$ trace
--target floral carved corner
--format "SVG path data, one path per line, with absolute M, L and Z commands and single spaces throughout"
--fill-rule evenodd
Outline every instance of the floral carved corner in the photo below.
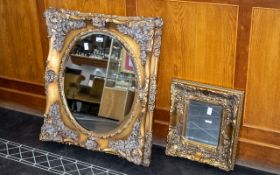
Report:
M 42 126 L 41 130 L 40 139 L 46 141 L 52 141 L 63 142 L 64 137 L 65 138 L 73 140 L 74 142 L 78 141 L 78 134 L 74 131 L 65 126 L 62 120 L 61 121 L 60 106 L 58 102 L 55 102 L 50 106 L 48 111 L 45 117 L 43 126 Z
M 74 19 L 70 18 L 70 16 L 74 16 L 79 14 L 80 13 L 76 11 L 58 10 L 53 8 L 49 8 L 45 13 L 46 22 L 48 29 L 48 36 L 54 38 L 53 45 L 54 49 L 58 50 L 59 52 L 62 48 L 64 44 L 65 37 L 69 31 L 76 29 L 82 28 L 86 26 L 86 22 L 84 20 L 80 19 Z
M 143 18 L 142 20 L 138 20 L 123 24 L 121 24 L 117 25 L 117 29 L 122 33 L 131 37 L 139 44 L 140 48 L 140 57 L 143 65 L 146 63 L 147 53 L 153 51 L 153 41 L 155 37 L 155 41 L 156 55 L 160 56 L 159 55 L 159 51 L 161 38 L 161 28 L 163 24 L 163 22 L 161 18 Z
M 138 118 L 134 125 L 133 129 L 130 135 L 127 139 L 123 140 L 113 140 L 109 141 L 109 147 L 120 154 L 121 156 L 134 163 L 138 165 L 140 165 L 142 162 L 142 157 L 143 153 L 141 144 L 143 140 L 142 140 L 140 131 L 141 125 L 141 120 Z

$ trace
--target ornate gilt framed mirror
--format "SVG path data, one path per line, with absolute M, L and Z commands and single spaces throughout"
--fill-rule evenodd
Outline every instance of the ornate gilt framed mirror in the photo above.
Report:
M 244 95 L 242 91 L 219 87 L 183 80 L 174 79 L 171 84 L 171 101 L 170 118 L 169 131 L 167 141 L 166 154 L 171 156 L 187 158 L 196 161 L 212 165 L 224 170 L 228 171 L 234 168 L 236 148 L 238 139 L 239 128 L 243 105 L 243 97 Z
M 50 41 L 50 45 L 45 74 L 45 79 L 47 102 L 44 123 L 41 129 L 40 139 L 44 141 L 53 141 L 76 145 L 91 150 L 101 151 L 118 155 L 138 165 L 149 166 L 150 162 L 152 134 L 152 128 L 153 112 L 155 103 L 157 68 L 160 51 L 162 22 L 161 18 L 129 17 L 89 13 L 50 8 L 45 13 Z

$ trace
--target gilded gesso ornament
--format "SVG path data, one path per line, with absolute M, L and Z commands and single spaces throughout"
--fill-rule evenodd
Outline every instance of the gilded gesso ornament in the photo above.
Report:
M 151 156 L 152 140 L 152 132 L 147 132 L 145 135 L 145 144 L 146 142 L 144 149 L 144 159 L 143 164 L 145 165 L 149 165 L 151 160 Z
M 149 102 L 148 107 L 150 111 L 153 111 L 155 107 L 156 91 L 156 76 L 154 75 L 152 75 L 150 79 L 150 83 L 149 98 Z
M 152 125 L 146 126 L 146 121 L 152 121 L 155 100 L 157 67 L 159 57 L 161 41 L 161 30 L 163 23 L 161 18 L 129 17 L 91 13 L 84 13 L 60 9 L 50 8 L 45 13 L 46 20 L 50 42 L 50 50 L 46 65 L 45 80 L 47 96 L 47 103 L 44 123 L 41 130 L 40 139 L 44 141 L 54 141 L 78 145 L 87 149 L 108 152 L 121 156 L 138 165 L 149 166 L 150 162 L 152 135 Z M 83 128 L 74 118 L 67 105 L 63 89 L 65 62 L 76 41 L 83 36 L 91 33 L 105 34 L 113 37 L 122 42 L 132 55 L 133 62 L 135 63 L 135 67 L 137 82 L 136 94 L 132 108 L 127 119 L 117 128 L 106 133 L 96 133 Z
M 147 52 L 152 51 L 153 45 L 153 38 L 155 38 L 156 43 L 155 48 L 157 48 L 155 54 L 159 56 L 159 50 L 161 41 L 161 37 L 153 37 L 156 36 L 161 36 L 161 30 L 154 30 L 158 28 L 161 29 L 161 28 L 163 24 L 162 19 L 158 18 L 154 19 L 155 18 L 147 18 L 141 21 L 133 21 L 129 23 L 125 24 L 121 24 L 117 26 L 117 29 L 121 32 L 125 34 L 130 36 L 136 40 L 140 47 L 141 54 L 140 56 L 142 60 L 142 64 L 145 64 L 147 55 Z
M 53 47 L 57 50 L 61 50 L 63 46 L 65 38 L 69 31 L 85 27 L 86 25 L 85 21 L 81 19 L 77 20 L 76 19 L 72 19 L 67 16 L 74 16 L 78 14 L 79 12 L 63 10 L 60 11 L 52 8 L 48 10 L 45 13 L 46 22 L 48 27 L 48 36 L 54 38 L 53 45 Z
M 142 162 L 142 150 L 141 141 L 142 143 L 140 129 L 141 129 L 140 124 L 141 124 L 141 120 L 142 119 L 138 118 L 134 125 L 133 129 L 131 133 L 127 139 L 121 140 L 110 140 L 108 146 L 109 147 L 113 149 L 116 152 L 123 157 L 127 158 L 130 161 L 138 165 L 140 165 Z
M 45 80 L 47 83 L 51 83 L 55 81 L 57 79 L 57 75 L 56 74 L 53 70 L 49 69 L 47 69 L 45 75 Z
M 46 69 L 44 78 L 45 80 L 45 92 L 47 95 L 47 89 L 49 84 L 52 83 L 57 80 L 57 76 L 54 70 L 47 68 Z
M 102 15 L 94 17 L 93 16 L 92 22 L 93 26 L 100 28 L 101 28 L 105 27 L 106 23 L 106 20 L 105 22 L 106 18 L 105 20 Z
M 85 148 L 86 148 L 90 150 L 95 150 L 98 146 L 97 141 L 96 143 L 96 138 L 94 137 L 90 137 L 86 140 L 85 144 Z
M 176 79 L 172 81 L 171 88 L 171 97 L 170 120 L 169 131 L 167 141 L 166 154 L 172 156 L 182 157 L 215 166 L 227 171 L 233 170 L 235 161 L 235 156 L 238 137 L 241 114 L 242 114 L 243 100 L 243 92 L 235 90 L 202 84 L 189 81 L 178 80 Z M 219 135 L 219 141 L 217 147 L 189 140 L 185 137 L 183 133 L 187 125 L 186 121 L 189 116 L 189 108 L 188 108 L 190 101 L 200 101 L 221 106 L 223 107 Z
M 60 107 L 58 103 L 56 102 L 50 106 L 49 109 L 49 110 L 45 117 L 44 123 L 41 129 L 41 132 L 40 139 L 45 140 L 52 140 L 60 142 L 61 142 L 65 141 L 63 139 L 65 138 L 70 139 L 76 142 L 77 140 L 78 142 L 78 136 L 77 132 L 72 130 L 65 126 L 62 120 L 61 121 L 60 111 Z

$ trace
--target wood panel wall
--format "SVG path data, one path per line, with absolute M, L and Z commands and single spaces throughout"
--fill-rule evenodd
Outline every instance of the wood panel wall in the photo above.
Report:
M 154 138 L 165 140 L 167 134 L 169 118 L 170 92 L 170 80 L 174 77 L 244 90 L 246 93 L 244 113 L 238 147 L 238 163 L 280 173 L 280 80 L 278 76 L 280 72 L 280 0 L 194 0 L 190 1 L 180 0 L 77 0 L 70 1 L 64 0 L 27 0 L 23 1 L 11 0 L 0 0 L 0 105 L 41 115 L 44 110 L 45 101 L 43 81 L 44 63 L 48 53 L 48 42 L 46 28 L 43 17 L 44 10 L 49 7 L 56 7 L 91 12 L 122 15 L 160 16 L 164 19 L 163 37 L 158 76 L 158 89 L 154 125 Z

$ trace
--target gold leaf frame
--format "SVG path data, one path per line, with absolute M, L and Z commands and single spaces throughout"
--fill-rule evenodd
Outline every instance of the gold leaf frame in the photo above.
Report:
M 101 151 L 118 155 L 138 165 L 149 166 L 151 153 L 152 129 L 153 113 L 155 104 L 156 86 L 156 80 L 161 41 L 161 30 L 163 23 L 161 18 L 143 17 L 127 17 L 90 13 L 83 13 L 76 11 L 72 11 L 61 9 L 50 8 L 45 13 L 46 20 L 50 42 L 49 54 L 47 60 L 45 76 L 46 102 L 46 107 L 44 123 L 41 129 L 40 140 L 45 141 L 54 141 L 62 143 L 72 144 L 92 150 Z M 73 117 L 67 106 L 66 99 L 63 91 L 64 87 L 64 75 L 65 63 L 73 46 L 79 38 L 90 33 L 105 34 L 117 39 L 127 48 L 132 55 L 136 70 L 136 77 L 138 81 L 134 101 L 131 110 L 124 121 L 115 129 L 106 133 L 97 133 L 83 128 Z
M 233 170 L 235 162 L 235 157 L 238 138 L 240 122 L 242 113 L 244 93 L 242 91 L 225 88 L 209 85 L 188 81 L 173 79 L 171 85 L 171 99 L 170 120 L 168 137 L 167 138 L 166 155 L 185 158 L 214 166 L 227 171 Z M 222 106 L 222 111 L 219 135 L 219 142 L 217 147 L 190 140 L 183 136 L 183 131 L 187 125 L 188 109 L 190 101 L 191 100 Z

